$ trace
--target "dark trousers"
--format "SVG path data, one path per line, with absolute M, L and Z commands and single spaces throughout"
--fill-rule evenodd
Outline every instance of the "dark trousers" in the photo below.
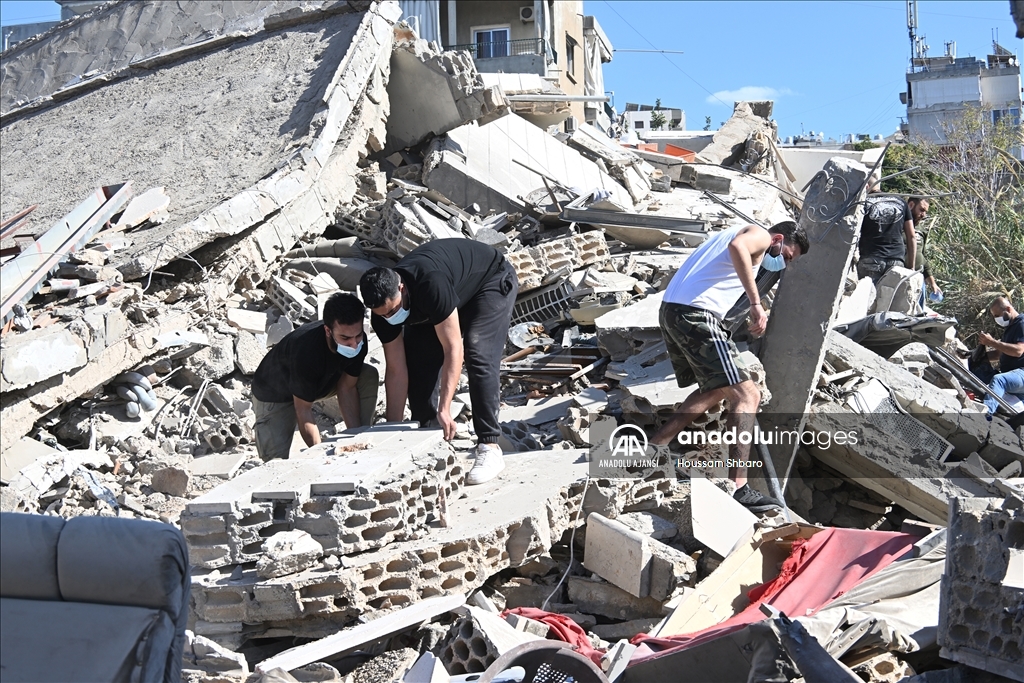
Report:
M 857 265 L 857 273 L 859 280 L 869 276 L 876 286 L 887 271 L 894 267 L 905 267 L 905 262 L 900 259 L 892 259 L 888 260 L 875 257 L 865 257 L 860 259 Z
M 502 269 L 485 283 L 477 294 L 459 309 L 458 313 L 464 348 L 464 362 L 468 377 L 474 429 L 480 443 L 496 443 L 501 433 L 498 416 L 500 400 L 500 365 L 510 324 L 511 314 L 518 291 L 518 281 L 512 265 L 505 261 Z M 404 326 L 404 343 L 409 380 L 408 399 L 413 420 L 425 423 L 436 417 L 436 411 L 430 401 L 444 361 L 444 352 L 433 325 L 420 324 Z

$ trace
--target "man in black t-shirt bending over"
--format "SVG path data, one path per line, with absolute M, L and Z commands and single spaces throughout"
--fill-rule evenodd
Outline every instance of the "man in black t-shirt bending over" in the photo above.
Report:
M 374 367 L 365 363 L 367 342 L 363 324 L 366 307 L 352 294 L 336 293 L 324 305 L 323 320 L 305 324 L 287 335 L 266 355 L 255 373 L 252 388 L 256 417 L 255 434 L 258 453 L 264 461 L 288 456 L 296 425 L 307 447 L 321 443 L 321 437 L 313 416 L 312 405 L 316 401 L 336 393 L 339 407 L 347 429 L 371 424 L 376 404 L 379 375 Z
M 392 269 L 380 267 L 369 270 L 361 277 L 360 292 L 371 313 L 371 326 L 383 344 L 386 359 L 385 386 L 387 401 L 386 414 L 389 421 L 402 420 L 407 397 L 413 419 L 424 424 L 436 418 L 448 441 L 456 434 L 449 408 L 465 361 L 475 430 L 478 440 L 475 463 L 465 482 L 471 486 L 493 479 L 505 466 L 499 445 L 500 364 L 518 287 L 515 271 L 502 254 L 492 247 L 472 240 L 458 238 L 431 241 L 411 251 Z M 441 374 L 437 410 L 431 405 L 431 396 Z

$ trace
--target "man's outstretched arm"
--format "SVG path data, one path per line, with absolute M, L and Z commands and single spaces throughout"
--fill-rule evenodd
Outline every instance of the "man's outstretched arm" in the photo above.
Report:
M 729 254 L 734 268 L 751 303 L 750 315 L 752 320 L 750 329 L 753 334 L 763 334 L 767 324 L 767 317 L 763 307 L 760 303 L 753 263 L 755 258 L 759 258 L 771 244 L 771 234 L 758 226 L 750 225 L 739 232 L 729 244 Z

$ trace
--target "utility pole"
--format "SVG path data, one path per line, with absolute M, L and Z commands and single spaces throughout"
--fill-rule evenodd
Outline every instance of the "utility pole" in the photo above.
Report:
M 914 72 L 915 59 L 922 59 L 926 57 L 929 47 L 926 43 L 926 37 L 917 35 L 918 23 L 918 15 L 917 0 L 906 0 L 907 14 L 907 24 L 911 49 L 911 67 L 910 71 Z

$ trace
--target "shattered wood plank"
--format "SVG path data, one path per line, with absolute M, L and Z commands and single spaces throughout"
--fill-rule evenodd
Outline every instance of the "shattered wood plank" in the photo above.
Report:
M 465 593 L 434 597 L 401 609 L 369 622 L 313 642 L 289 649 L 262 662 L 256 666 L 256 673 L 264 674 L 276 668 L 290 671 L 323 658 L 348 651 L 432 619 L 465 604 Z
M 95 190 L 83 201 L 53 226 L 30 247 L 0 268 L 0 288 L 2 295 L 0 306 L 0 316 L 7 317 L 15 304 L 22 302 L 38 290 L 42 282 L 63 259 L 68 253 L 81 246 L 107 222 L 128 200 L 132 194 L 131 182 L 103 187 Z

